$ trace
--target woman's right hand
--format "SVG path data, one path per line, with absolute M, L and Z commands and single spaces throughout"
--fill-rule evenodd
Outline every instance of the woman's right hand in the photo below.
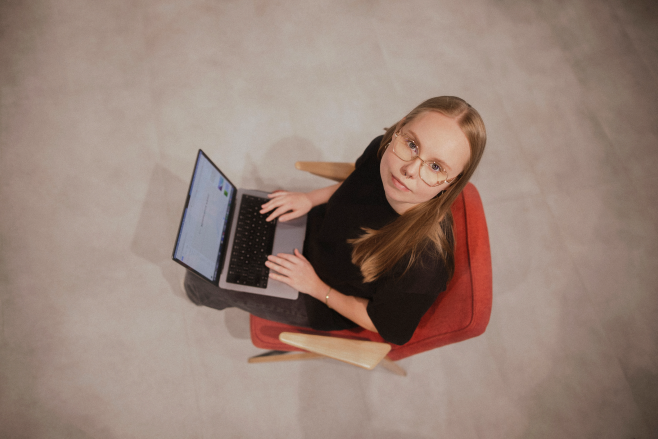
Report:
M 278 217 L 280 221 L 284 222 L 292 219 L 300 217 L 309 212 L 313 206 L 312 202 L 306 193 L 281 191 L 276 191 L 267 195 L 271 200 L 262 205 L 261 214 L 271 212 L 266 221 L 271 221 Z

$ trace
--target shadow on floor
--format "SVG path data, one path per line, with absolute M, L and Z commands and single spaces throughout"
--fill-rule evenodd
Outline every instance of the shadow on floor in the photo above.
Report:
M 185 198 L 188 188 L 188 184 L 161 165 L 157 163 L 152 172 L 147 193 L 141 211 L 139 219 L 130 248 L 134 254 L 158 266 L 174 294 L 188 300 L 180 285 L 186 270 L 172 260 L 172 254 L 181 218 Z

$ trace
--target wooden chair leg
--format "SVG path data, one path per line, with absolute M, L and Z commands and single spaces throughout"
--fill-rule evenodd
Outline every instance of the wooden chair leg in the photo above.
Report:
M 248 359 L 248 363 L 260 363 L 271 362 L 292 361 L 312 359 L 321 358 L 327 358 L 323 355 L 307 352 L 299 352 L 277 351 L 269 351 L 262 354 L 252 357 Z
M 407 376 L 406 372 L 403 368 L 393 361 L 387 358 L 384 358 L 380 363 L 383 367 L 391 372 L 395 373 L 397 375 L 405 377 Z

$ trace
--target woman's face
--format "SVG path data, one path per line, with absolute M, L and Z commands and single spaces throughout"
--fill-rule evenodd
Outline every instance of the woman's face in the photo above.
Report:
M 455 120 L 440 113 L 432 111 L 427 111 L 419 115 L 401 128 L 401 133 L 414 141 L 418 148 L 419 157 L 428 163 L 433 162 L 439 164 L 448 173 L 448 178 L 452 179 L 462 172 L 470 157 L 470 149 L 468 140 Z M 401 214 L 416 205 L 429 200 L 451 184 L 447 182 L 435 187 L 430 187 L 420 178 L 419 173 L 422 162 L 417 159 L 406 162 L 396 156 L 393 149 L 397 142 L 402 142 L 401 138 L 394 135 L 392 140 L 381 159 L 380 172 L 387 200 L 396 212 Z

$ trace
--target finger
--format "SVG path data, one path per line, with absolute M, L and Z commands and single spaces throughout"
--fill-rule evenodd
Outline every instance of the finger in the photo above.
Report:
M 307 260 L 304 256 L 298 249 L 294 249 L 294 254 L 298 257 L 304 261 L 308 261 Z
M 290 254 L 280 254 L 276 256 L 279 259 L 271 262 L 277 263 L 281 266 L 286 268 L 291 273 L 288 275 L 293 276 L 296 272 L 297 274 L 302 267 L 301 264 L 301 260 L 295 256 Z
M 277 255 L 273 257 L 278 257 L 282 259 L 284 259 L 292 264 L 296 265 L 299 264 L 299 258 L 296 256 L 289 253 L 277 253 Z
M 287 268 L 288 270 L 292 270 L 295 266 L 294 261 L 292 261 L 287 258 L 286 258 L 282 256 L 287 256 L 284 254 L 280 254 L 276 256 L 272 255 L 268 256 L 268 261 L 270 264 L 274 264 Z
M 267 195 L 270 199 L 279 197 L 283 195 L 287 194 L 287 191 L 281 190 L 277 190 L 270 193 Z
M 260 214 L 264 214 L 270 211 L 276 207 L 277 206 L 269 205 L 269 203 L 268 203 L 261 205 L 261 209 L 259 212 Z
M 275 204 L 271 205 L 263 205 L 259 213 L 264 215 L 276 208 L 280 207 L 279 205 Z
M 289 262 L 279 258 L 276 258 L 272 256 L 268 256 L 268 260 L 266 260 L 265 265 L 270 268 L 274 269 L 278 271 L 285 269 L 290 271 L 292 267 L 290 265 L 289 267 Z
M 283 276 L 290 277 L 292 273 L 293 275 L 293 270 L 287 268 L 280 265 L 277 265 L 271 262 L 266 262 L 265 264 L 270 270 L 270 272 L 273 272 L 279 274 Z
M 269 201 L 261 205 L 261 213 L 263 213 L 267 209 L 268 211 L 275 207 L 280 206 L 284 203 L 284 199 L 277 198 Z
M 288 206 L 280 206 L 270 214 L 266 220 L 266 221 L 270 221 L 291 210 Z

